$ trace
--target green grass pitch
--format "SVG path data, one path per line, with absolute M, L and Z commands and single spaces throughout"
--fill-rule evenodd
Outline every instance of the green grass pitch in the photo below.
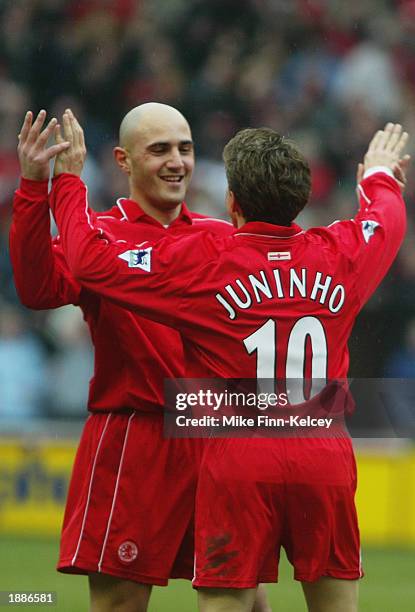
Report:
M 19 590 L 56 591 L 58 602 L 56 607 L 36 605 L 19 606 L 19 609 L 57 610 L 61 612 L 82 612 L 88 610 L 87 582 L 85 577 L 62 575 L 57 573 L 54 568 L 58 547 L 56 540 L 36 540 L 2 537 L 0 541 L 0 591 Z M 415 608 L 415 550 L 380 550 L 368 548 L 363 550 L 363 556 L 366 575 L 360 586 L 360 612 L 412 612 Z M 169 588 L 155 588 L 149 612 L 193 612 L 197 610 L 195 593 L 186 581 L 171 581 Z M 274 612 L 280 612 L 290 610 L 297 612 L 305 611 L 305 607 L 300 584 L 293 581 L 291 568 L 283 556 L 280 566 L 280 581 L 278 585 L 269 585 L 268 590 Z M 16 609 L 18 606 L 10 606 L 6 609 Z

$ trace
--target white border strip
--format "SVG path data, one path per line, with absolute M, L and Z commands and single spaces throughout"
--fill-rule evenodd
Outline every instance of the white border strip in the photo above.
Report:
M 118 199 L 116 203 L 117 207 L 119 208 L 123 215 L 123 219 L 126 219 L 124 220 L 129 221 L 128 217 L 125 212 L 121 204 L 121 199 Z
M 358 188 L 360 194 L 368 205 L 369 205 L 372 203 L 370 199 L 367 196 L 364 191 L 363 187 L 362 187 L 359 183 Z
M 212 218 L 206 217 L 208 218 L 192 218 L 192 222 L 214 222 L 223 223 L 232 227 L 232 223 L 222 219 Z
M 100 559 L 98 563 L 98 572 L 100 573 L 102 569 L 103 558 L 104 556 L 107 543 L 111 526 L 112 519 L 116 501 L 123 463 L 128 437 L 131 422 L 135 415 L 135 411 L 129 417 L 124 440 L 118 471 L 114 492 L 112 504 L 107 526 L 107 528 L 102 548 Z
M 196 565 L 197 561 L 196 552 L 195 550 L 194 555 L 193 573 L 192 584 L 193 584 L 196 579 Z
M 91 218 L 89 210 L 88 197 L 88 188 L 89 187 L 85 186 L 85 212 L 88 224 L 91 229 L 97 229 L 93 224 L 91 221 Z M 101 233 L 103 233 L 103 229 L 100 229 Z
M 97 460 L 101 445 L 105 434 L 107 429 L 108 424 L 112 414 L 110 413 L 107 417 L 105 424 L 98 443 L 95 455 L 89 483 L 87 501 L 85 507 L 83 519 L 80 533 L 78 541 L 76 550 L 71 562 L 72 567 L 75 564 L 79 551 L 83 535 L 91 497 L 91 493 Z
M 299 236 L 300 235 L 305 233 L 303 229 L 302 231 L 296 233 L 289 236 L 266 235 L 264 234 L 250 233 L 244 232 L 233 234 L 236 236 L 242 236 L 240 237 L 249 236 L 253 236 L 258 237 L 258 236 L 262 237 L 280 239 L 288 239 Z

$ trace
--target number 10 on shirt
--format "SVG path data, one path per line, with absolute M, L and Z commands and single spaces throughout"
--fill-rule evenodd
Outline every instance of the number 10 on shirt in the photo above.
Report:
M 317 317 L 307 316 L 297 320 L 290 332 L 286 352 L 285 379 L 302 380 L 310 378 L 311 389 L 307 393 L 302 385 L 295 385 L 290 391 L 289 399 L 291 404 L 304 402 L 320 392 L 326 381 L 327 373 L 327 362 L 328 356 L 326 334 L 321 322 Z M 256 353 L 256 379 L 276 379 L 277 358 L 278 354 L 285 354 L 284 349 L 277 352 L 278 340 L 278 322 L 270 318 L 243 341 L 248 354 Z M 306 353 L 307 341 L 311 346 L 311 352 L 310 377 L 306 376 Z

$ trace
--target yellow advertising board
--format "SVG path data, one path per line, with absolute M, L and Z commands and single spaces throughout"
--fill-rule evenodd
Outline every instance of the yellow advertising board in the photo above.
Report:
M 58 442 L 50 440 L 35 441 L 30 439 L 0 439 L 0 533 L 31 535 L 57 535 L 60 529 L 71 470 L 76 448 L 76 441 Z M 378 545 L 415 545 L 415 449 L 404 449 L 390 453 L 371 452 L 361 449 L 357 454 L 359 481 L 357 501 L 362 539 L 364 543 Z
M 380 452 L 372 453 L 361 451 L 357 453 L 358 469 L 358 490 L 356 499 L 358 511 L 361 535 L 364 542 L 379 545 L 415 545 L 415 450 L 407 450 L 381 454 Z
M 54 535 L 59 533 L 61 525 L 65 500 L 76 447 L 75 442 L 55 443 L 49 440 L 39 441 L 24 438 L 20 440 L 0 440 L 0 533 Z

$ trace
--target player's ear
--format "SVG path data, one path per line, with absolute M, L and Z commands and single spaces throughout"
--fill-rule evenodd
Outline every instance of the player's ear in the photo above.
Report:
M 130 165 L 130 160 L 129 155 L 127 150 L 121 147 L 117 146 L 113 150 L 114 157 L 117 164 L 123 172 L 129 175 L 131 174 Z

